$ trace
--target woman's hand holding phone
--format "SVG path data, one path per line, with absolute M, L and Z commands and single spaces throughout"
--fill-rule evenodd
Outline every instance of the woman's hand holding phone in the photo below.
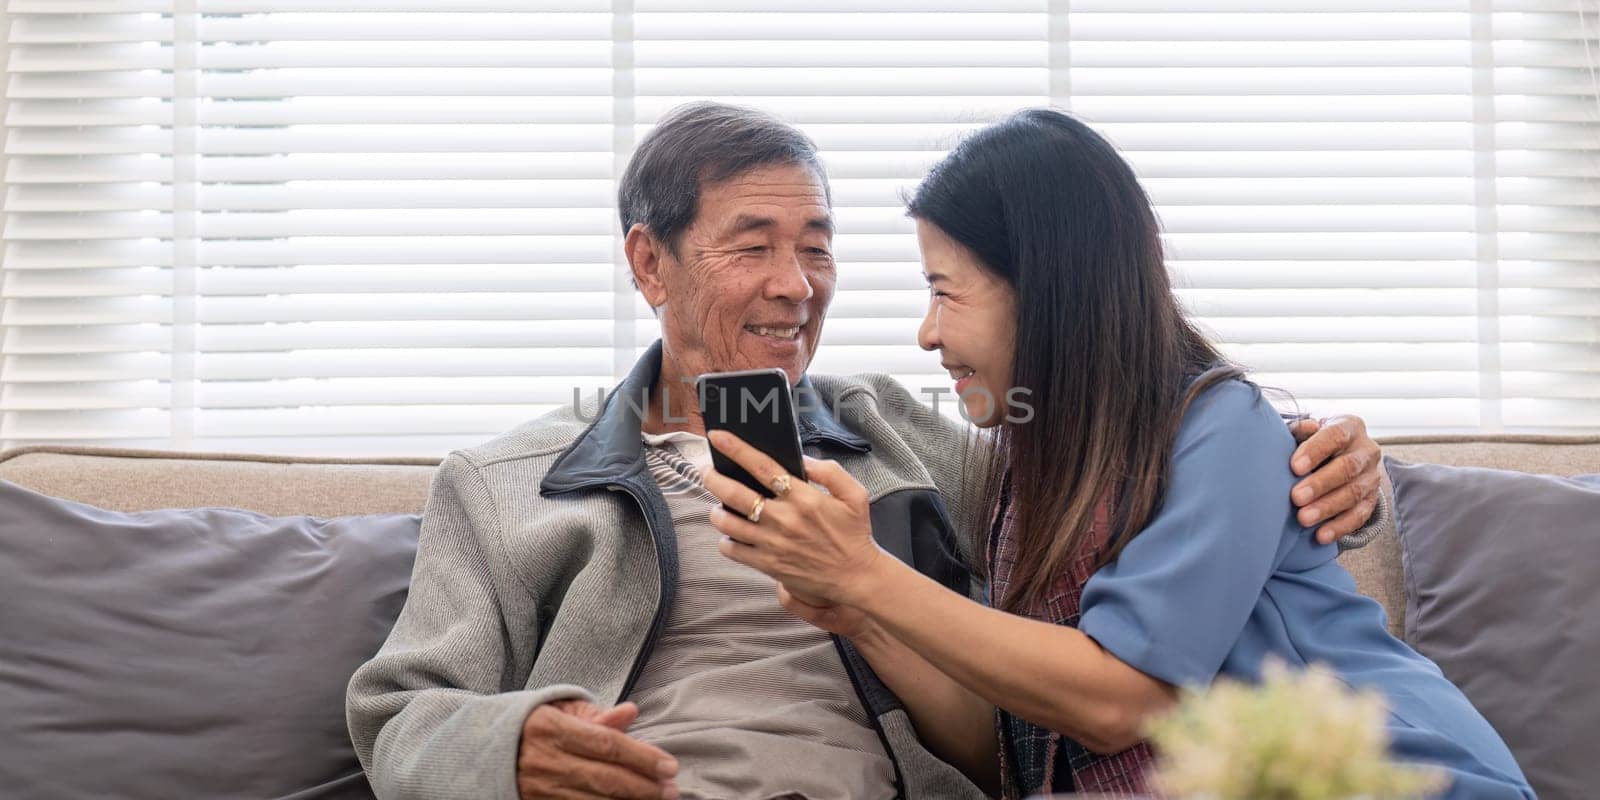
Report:
M 790 478 L 788 490 L 780 496 L 766 497 L 742 483 L 715 471 L 706 474 L 705 487 L 722 501 L 725 508 L 712 510 L 712 524 L 727 537 L 718 546 L 724 555 L 775 578 L 793 598 L 813 608 L 858 605 L 857 600 L 873 590 L 877 570 L 895 562 L 881 550 L 872 537 L 867 491 L 835 462 L 806 458 L 806 473 L 821 489 L 797 477 Z M 710 444 L 768 487 L 779 477 L 788 473 L 776 461 L 727 431 L 708 431 Z M 756 523 L 747 518 L 760 500 L 762 510 Z

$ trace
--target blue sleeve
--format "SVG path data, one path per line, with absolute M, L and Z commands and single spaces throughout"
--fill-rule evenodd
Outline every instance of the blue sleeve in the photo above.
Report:
M 1288 464 L 1294 444 L 1280 417 L 1252 385 L 1230 380 L 1206 390 L 1191 405 L 1176 437 L 1165 495 L 1155 515 L 1114 562 L 1097 571 L 1085 585 L 1079 628 L 1119 659 L 1149 675 L 1175 685 L 1210 685 L 1242 632 L 1284 547 L 1293 511 L 1289 493 L 1294 480 Z

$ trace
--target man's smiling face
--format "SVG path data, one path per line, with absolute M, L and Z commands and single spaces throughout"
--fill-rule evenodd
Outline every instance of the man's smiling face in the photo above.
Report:
M 822 178 L 809 168 L 797 165 L 772 165 L 750 170 L 702 189 L 695 218 L 672 250 L 662 248 L 656 280 L 640 282 L 647 301 L 659 309 L 665 353 L 681 376 L 690 377 L 707 372 L 770 368 L 785 369 L 791 383 L 797 382 L 811 362 L 827 310 L 835 291 L 836 274 L 832 251 L 833 220 Z

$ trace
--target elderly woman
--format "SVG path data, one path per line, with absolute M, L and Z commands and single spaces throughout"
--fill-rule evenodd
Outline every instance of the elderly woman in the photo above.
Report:
M 1357 593 L 1351 578 L 1298 521 L 1288 498 L 1294 478 L 1284 466 L 1295 443 L 1258 389 L 1186 320 L 1170 287 L 1155 215 L 1131 169 L 1105 140 L 1059 112 L 1031 110 L 976 133 L 933 170 L 910 202 L 932 297 L 918 339 L 949 370 L 969 418 L 992 431 L 992 463 L 985 464 L 994 522 L 977 546 L 988 578 L 987 605 L 951 591 L 881 553 L 873 540 L 866 493 L 852 477 L 828 462 L 808 461 L 808 476 L 822 488 L 788 478 L 774 462 L 724 432 L 713 432 L 711 443 L 781 491 L 749 519 L 722 510 L 713 514 L 724 555 L 777 578 L 785 607 L 814 624 L 849 638 L 908 707 L 920 736 L 982 784 L 1013 794 L 1040 791 L 1142 791 L 1150 750 L 1140 741 L 1145 720 L 1173 703 L 1176 686 L 1208 684 L 1221 675 L 1255 681 L 1269 657 L 1297 665 L 1325 662 L 1353 685 L 1379 689 L 1390 703 L 1389 732 L 1396 757 L 1439 766 L 1451 777 L 1451 798 L 1527 798 L 1533 794 L 1500 737 L 1432 663 L 1388 634 L 1380 606 Z M 731 508 L 757 510 L 757 493 L 725 476 L 710 475 L 705 485 Z M 1028 400 L 1021 412 L 1000 402 L 1020 393 Z

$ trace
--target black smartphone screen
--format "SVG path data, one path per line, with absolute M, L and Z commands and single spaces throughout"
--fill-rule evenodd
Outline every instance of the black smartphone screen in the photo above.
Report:
M 803 457 L 795 416 L 792 391 L 785 373 L 781 368 L 702 374 L 697 380 L 700 408 L 707 430 L 726 430 L 765 453 L 791 474 L 802 480 L 805 476 Z M 753 476 L 718 450 L 712 448 L 713 463 L 718 472 L 737 480 L 766 497 L 775 496 L 766 483 L 776 476 Z M 731 509 L 742 513 L 749 510 Z

